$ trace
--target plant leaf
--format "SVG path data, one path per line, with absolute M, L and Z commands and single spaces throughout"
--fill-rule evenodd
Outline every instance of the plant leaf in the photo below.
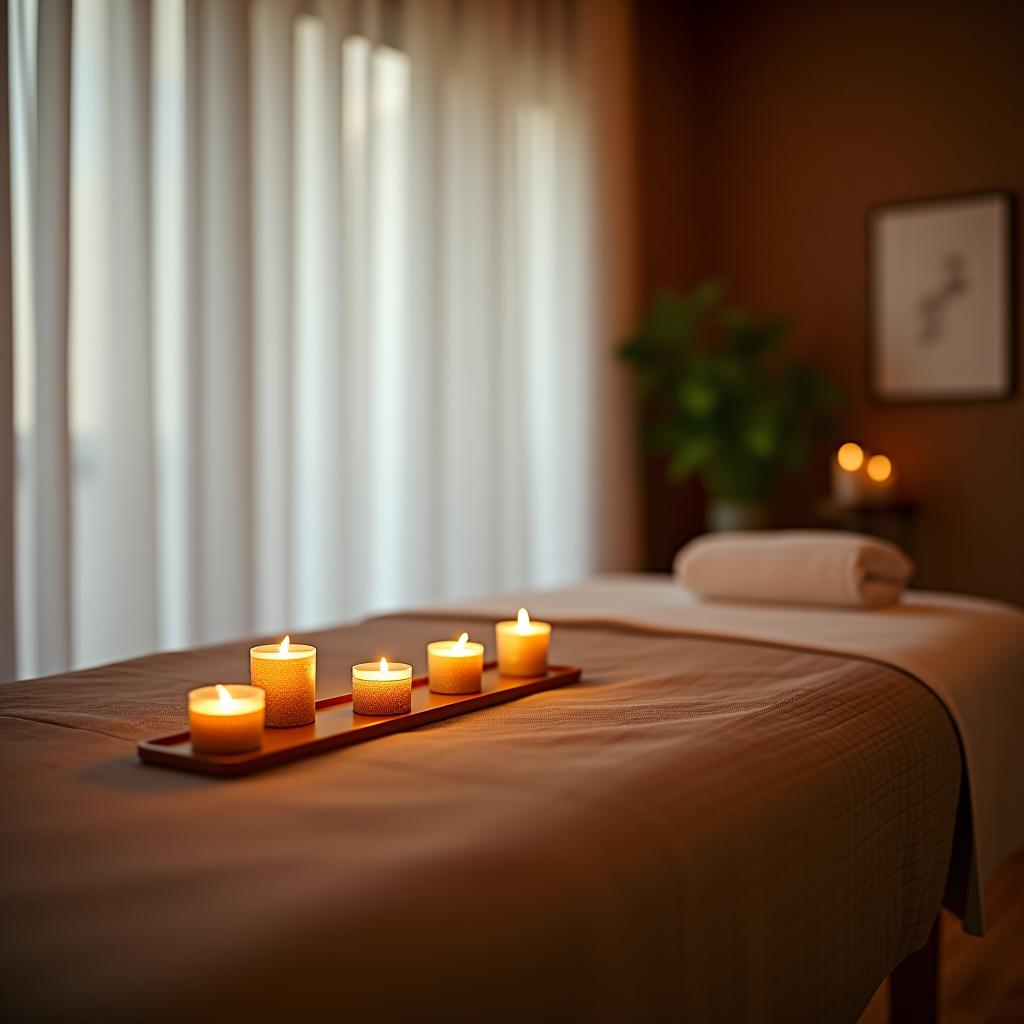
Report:
M 682 482 L 703 466 L 713 454 L 714 444 L 710 437 L 696 435 L 689 437 L 677 446 L 669 461 L 667 468 L 667 475 L 670 480 L 676 482 Z

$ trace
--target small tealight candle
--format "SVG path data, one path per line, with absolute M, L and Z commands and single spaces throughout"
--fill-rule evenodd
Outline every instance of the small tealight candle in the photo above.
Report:
M 482 643 L 470 642 L 465 632 L 455 641 L 446 640 L 429 643 L 427 647 L 429 683 L 431 691 L 443 694 L 463 694 L 481 691 L 484 647 Z
M 895 492 L 896 478 L 895 468 L 891 460 L 883 454 L 874 454 L 867 460 L 865 471 L 868 482 L 865 492 L 866 499 L 873 503 L 881 504 L 890 500 Z
M 189 720 L 192 748 L 197 753 L 229 754 L 258 749 L 262 746 L 265 711 L 265 692 L 258 687 L 232 684 L 228 685 L 217 684 L 189 691 Z
M 383 716 L 407 714 L 411 711 L 412 666 L 408 664 L 400 663 L 389 664 L 386 658 L 382 657 L 379 663 L 362 663 L 352 667 L 352 703 L 354 713 L 369 716 Z
M 495 628 L 496 632 L 498 667 L 501 675 L 521 677 L 546 675 L 547 670 L 547 660 L 551 626 L 548 622 L 531 621 L 526 608 L 520 608 L 517 619 L 497 622 Z
M 832 463 L 832 486 L 833 498 L 838 505 L 846 507 L 858 504 L 862 499 L 865 486 L 865 472 L 866 454 L 860 445 L 852 442 L 847 442 L 838 449 Z
M 266 726 L 271 727 L 293 727 L 313 723 L 315 716 L 316 648 L 306 644 L 292 644 L 286 635 L 279 645 L 261 645 L 250 649 L 251 684 L 266 691 Z

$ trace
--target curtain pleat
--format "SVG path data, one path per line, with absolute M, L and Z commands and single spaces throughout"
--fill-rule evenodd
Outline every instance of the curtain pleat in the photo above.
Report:
M 410 451 L 405 439 L 411 434 L 410 406 L 416 382 L 411 378 L 409 356 L 415 344 L 407 315 L 408 266 L 403 258 L 407 242 L 409 157 L 407 140 L 410 77 L 407 56 L 389 45 L 374 50 L 370 70 L 369 124 L 370 214 L 370 328 L 372 337 L 369 392 L 374 397 L 371 415 L 374 451 L 369 477 L 371 504 L 369 515 L 374 527 L 369 537 L 372 568 L 369 591 L 374 607 L 393 607 L 404 600 L 404 576 L 410 557 L 406 527 L 412 506 L 404 500 L 411 466 Z
M 210 641 L 251 633 L 253 623 L 253 422 L 252 281 L 251 277 L 249 43 L 248 5 L 242 0 L 219 0 L 198 5 L 198 71 L 200 256 L 198 282 L 200 361 L 199 414 L 201 448 L 200 495 L 200 569 L 196 599 L 201 610 L 200 639 Z M 277 409 L 259 409 L 261 418 L 279 415 Z
M 72 7 L 71 0 L 49 0 L 38 4 L 35 160 L 33 165 L 32 230 L 34 345 L 34 433 L 29 457 L 32 468 L 32 486 L 35 671 L 43 675 L 67 667 L 72 655 L 70 540 L 71 467 L 69 433 L 68 377 L 70 148 Z
M 17 638 L 15 610 L 15 475 L 13 314 L 11 241 L 10 110 L 9 63 L 5 58 L 0 76 L 0 682 L 15 678 L 17 666 Z M 0 53 L 8 54 L 8 0 L 0 0 Z
M 489 199 L 494 158 L 483 141 L 489 137 L 488 119 L 492 108 L 487 11 L 483 5 L 463 4 L 455 7 L 451 26 L 445 118 L 440 144 L 445 147 L 444 247 L 443 330 L 439 346 L 440 384 L 437 397 L 442 418 L 439 483 L 442 488 L 441 581 L 446 596 L 457 598 L 492 585 L 494 554 L 490 545 L 489 496 L 503 453 L 494 452 L 491 386 L 488 376 L 493 320 L 487 268 L 492 230 Z
M 496 550 L 496 586 L 507 588 L 528 577 L 528 539 L 525 507 L 527 454 L 523 442 L 526 418 L 522 400 L 526 369 L 521 351 L 523 312 L 519 301 L 520 273 L 518 254 L 522 234 L 518 198 L 520 183 L 517 156 L 517 111 L 525 77 L 522 62 L 523 48 L 515 3 L 504 0 L 495 14 L 494 52 L 496 73 L 493 142 L 495 153 L 495 179 L 491 205 L 491 218 L 496 230 L 490 273 L 493 302 L 494 379 L 497 391 L 494 406 L 496 449 L 503 454 L 493 493 L 492 513 L 500 541 Z
M 204 443 L 201 404 L 207 391 L 202 387 L 203 361 L 203 256 L 201 187 L 203 171 L 202 154 L 203 121 L 201 113 L 203 103 L 200 53 L 201 9 L 206 0 L 184 0 L 181 48 L 183 107 L 183 190 L 181 215 L 184 226 L 182 242 L 182 317 L 184 329 L 181 339 L 181 408 L 183 415 L 179 439 L 183 456 L 183 474 L 179 481 L 161 478 L 161 491 L 174 496 L 177 484 L 183 530 L 178 547 L 180 563 L 185 566 L 177 596 L 182 608 L 187 631 L 184 643 L 193 642 L 205 636 L 204 621 L 205 607 L 201 597 L 204 550 L 204 515 L 202 477 Z
M 585 501 L 589 549 L 585 553 L 587 565 L 600 569 L 621 569 L 639 564 L 638 474 L 632 416 L 633 386 L 616 357 L 616 346 L 635 328 L 636 298 L 635 266 L 636 240 L 633 199 L 635 195 L 632 48 L 622 46 L 632 32 L 630 8 L 625 4 L 604 0 L 596 8 L 575 4 L 575 77 L 571 94 L 578 109 L 577 146 L 581 163 L 578 243 L 586 257 L 579 269 L 587 284 L 576 303 L 582 312 L 576 327 L 590 355 L 587 390 L 588 416 L 580 426 L 588 438 L 587 457 L 591 471 Z
M 443 181 L 447 165 L 443 148 L 436 143 L 443 133 L 445 93 L 443 69 L 448 65 L 449 0 L 439 0 L 431 5 L 408 3 L 399 43 L 408 55 L 411 69 L 409 144 L 416 163 L 409 179 L 409 211 L 406 268 L 409 325 L 408 372 L 416 383 L 411 395 L 409 413 L 411 428 L 406 443 L 409 454 L 407 486 L 414 499 L 415 514 L 407 517 L 407 574 L 405 582 L 411 602 L 424 602 L 436 597 L 443 561 L 437 540 L 443 516 L 439 458 L 441 438 L 439 399 L 442 378 L 438 340 L 442 334 L 445 237 L 441 229 L 445 215 Z
M 342 506 L 333 510 L 344 539 L 345 561 L 338 569 L 343 575 L 346 612 L 366 607 L 373 575 L 368 540 L 372 528 L 368 491 L 373 463 L 372 396 L 370 391 L 371 343 L 369 307 L 370 267 L 369 223 L 370 143 L 369 106 L 371 47 L 364 35 L 351 35 L 343 42 L 342 127 L 343 146 L 340 179 L 344 215 L 341 226 L 341 278 L 339 285 L 343 305 L 340 326 L 343 373 L 338 399 L 342 403 L 345 444 L 345 499 Z
M 592 532 L 594 495 L 592 476 L 595 466 L 592 458 L 578 458 L 578 453 L 590 451 L 590 426 L 595 395 L 594 367 L 603 354 L 596 351 L 587 320 L 587 307 L 592 303 L 587 266 L 588 165 L 581 149 L 583 112 L 577 101 L 578 64 L 575 43 L 574 5 L 563 0 L 546 4 L 545 39 L 548 52 L 547 101 L 555 127 L 551 157 L 555 184 L 551 194 L 560 219 L 559 230 L 551 242 L 558 271 L 560 294 L 553 307 L 558 344 L 553 345 L 554 379 L 573 379 L 573 387 L 564 394 L 565 407 L 560 411 L 562 426 L 557 432 L 561 447 L 558 476 L 549 483 L 564 516 L 548 519 L 552 549 L 560 553 L 559 572 L 576 579 L 589 571 L 594 553 Z M 602 357 L 614 362 L 613 352 Z
M 254 456 L 253 460 L 254 568 L 255 629 L 272 632 L 295 620 L 295 558 L 301 547 L 294 539 L 295 508 L 302 500 L 296 489 L 298 479 L 293 412 L 301 399 L 303 376 L 296 372 L 293 344 L 295 274 L 294 265 L 293 199 L 296 181 L 292 157 L 295 140 L 294 116 L 296 100 L 293 28 L 299 5 L 282 0 L 259 0 L 252 8 L 253 253 Z
M 344 297 L 342 285 L 347 273 L 344 250 L 344 194 L 338 178 L 344 159 L 343 125 L 344 113 L 344 45 L 352 27 L 350 4 L 341 0 L 322 0 L 317 10 L 323 22 L 324 58 L 320 120 L 316 128 L 321 134 L 323 168 L 320 175 L 321 205 L 312 218 L 321 232 L 320 255 L 322 259 L 319 332 L 323 363 L 310 369 L 319 384 L 322 418 L 310 424 L 320 440 L 326 436 L 336 440 L 327 446 L 326 455 L 306 473 L 311 480 L 319 480 L 322 489 L 317 496 L 316 535 L 324 539 L 317 564 L 321 578 L 319 607 L 307 607 L 303 622 L 334 623 L 363 610 L 348 592 L 347 575 L 348 554 L 344 530 L 339 527 L 352 493 L 349 459 L 352 445 L 347 438 L 344 401 L 339 400 L 345 386 Z M 306 540 L 301 546 L 316 560 L 318 546 Z
M 338 3 L 324 3 L 297 19 L 294 30 L 295 75 L 293 176 L 294 180 L 294 392 L 294 581 L 298 622 L 323 623 L 340 620 L 346 614 L 344 529 L 342 522 L 347 501 L 344 403 L 338 400 L 345 378 L 344 368 L 342 278 L 342 190 L 338 187 L 336 170 L 342 166 L 342 70 L 345 12 Z M 324 445 L 325 436 L 337 442 Z
M 199 431 L 197 422 L 199 337 L 198 302 L 199 249 L 198 166 L 197 9 L 193 0 L 154 0 L 152 7 L 152 122 L 151 126 L 152 166 L 151 198 L 153 250 L 151 263 L 153 399 L 156 492 L 157 582 L 160 646 L 183 646 L 199 635 L 200 609 L 194 595 L 198 576 L 199 493 L 196 469 L 199 465 Z
M 72 528 L 73 651 L 76 659 L 86 662 L 145 653 L 158 646 L 157 563 L 151 292 L 151 137 L 150 133 L 151 13 L 150 4 L 106 5 L 76 24 L 72 89 L 72 162 L 74 199 L 71 212 L 72 266 L 70 336 L 70 406 L 74 489 Z
M 515 586 L 562 583 L 599 568 L 629 566 L 631 433 L 612 348 L 631 310 L 628 201 L 629 170 L 618 153 L 630 145 L 625 58 L 629 27 L 625 0 L 491 0 L 159 0 L 143 4 L 79 1 L 72 61 L 70 2 L 40 4 L 38 110 L 25 100 L 25 124 L 39 132 L 29 151 L 45 173 L 22 175 L 34 189 L 31 249 L 34 282 L 32 403 L 15 402 L 26 472 L 18 497 L 19 630 L 40 662 L 21 654 L 18 671 L 61 668 L 164 646 L 306 630 L 368 612 Z M 70 373 L 67 323 L 69 172 L 72 219 Z M 68 77 L 73 62 L 75 115 L 69 122 Z

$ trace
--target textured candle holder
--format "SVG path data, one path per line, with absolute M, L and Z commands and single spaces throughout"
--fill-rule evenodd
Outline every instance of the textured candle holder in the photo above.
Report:
M 366 716 L 386 716 L 407 714 L 411 711 L 412 665 L 401 663 L 391 663 L 383 670 L 378 663 L 363 663 L 352 667 L 352 704 L 354 713 Z
M 316 661 L 316 648 L 303 644 L 290 644 L 286 652 L 281 652 L 279 645 L 263 645 L 252 648 L 250 652 L 251 684 L 266 691 L 266 725 L 273 728 L 302 726 L 312 723 L 315 717 Z
M 434 693 L 449 694 L 463 694 L 479 692 L 481 688 L 484 648 L 482 644 L 469 641 L 460 646 L 457 642 L 445 640 L 427 644 L 429 687 Z

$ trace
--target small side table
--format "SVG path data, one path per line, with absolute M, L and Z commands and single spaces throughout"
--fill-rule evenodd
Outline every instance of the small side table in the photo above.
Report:
M 917 515 L 919 507 L 917 503 L 908 499 L 895 500 L 885 504 L 871 504 L 841 505 L 830 498 L 820 501 L 817 510 L 819 520 L 822 527 L 847 530 L 873 535 L 892 542 L 904 550 L 911 558 L 915 557 Z

